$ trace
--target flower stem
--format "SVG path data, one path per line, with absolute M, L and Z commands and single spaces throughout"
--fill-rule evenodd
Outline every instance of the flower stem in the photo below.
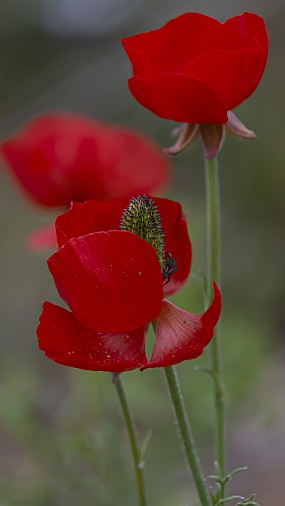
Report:
M 172 400 L 173 406 L 179 427 L 184 449 L 188 463 L 190 467 L 197 490 L 200 500 L 201 506 L 209 506 L 210 503 L 207 491 L 205 486 L 205 482 L 201 468 L 199 458 L 196 449 L 194 440 L 185 407 L 176 370 L 174 366 L 164 368 L 166 380 L 168 385 L 170 396 Z
M 139 506 L 147 506 L 147 501 L 145 488 L 144 471 L 144 463 L 141 459 L 141 454 L 138 443 L 137 438 L 137 432 L 132 411 L 127 397 L 122 378 L 122 374 L 116 374 L 112 374 L 113 381 L 118 397 L 122 410 L 130 443 L 133 459 L 136 478 L 138 502 Z
M 207 291 L 207 304 L 210 304 L 212 289 L 212 280 L 214 280 L 221 289 L 220 256 L 221 258 L 221 223 L 218 166 L 217 158 L 205 159 L 206 186 L 207 206 L 207 238 L 208 260 Z M 214 390 L 216 425 L 216 450 L 217 460 L 222 477 L 226 475 L 226 427 L 225 404 L 225 390 L 223 382 L 223 373 L 221 349 L 221 338 L 219 325 L 217 325 L 215 331 L 211 344 L 210 350 L 211 356 L 211 366 L 213 373 L 217 380 L 214 383 Z M 222 491 L 222 499 L 224 496 L 224 488 Z

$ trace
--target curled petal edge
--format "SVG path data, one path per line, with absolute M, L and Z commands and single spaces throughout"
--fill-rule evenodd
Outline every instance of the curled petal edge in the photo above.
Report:
M 190 313 L 179 308 L 166 299 L 163 300 L 162 310 L 157 320 L 155 344 L 151 359 L 148 364 L 142 367 L 141 370 L 149 368 L 166 367 L 177 364 L 183 361 L 196 358 L 202 354 L 204 347 L 208 345 L 213 336 L 214 328 L 219 319 L 221 311 L 221 294 L 215 282 L 213 281 L 214 296 L 211 304 L 206 312 L 203 315 Z
M 228 111 L 228 121 L 226 125 L 226 134 L 231 135 L 246 139 L 255 139 L 258 137 L 257 136 L 254 131 L 247 128 L 242 122 L 232 111 Z

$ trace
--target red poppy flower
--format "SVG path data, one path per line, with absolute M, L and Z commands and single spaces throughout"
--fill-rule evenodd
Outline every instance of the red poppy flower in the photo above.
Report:
M 83 203 L 73 203 L 70 210 L 56 219 L 56 226 L 59 250 L 49 258 L 48 264 L 60 296 L 69 305 L 70 311 L 48 302 L 44 303 L 37 334 L 39 346 L 48 357 L 59 363 L 84 369 L 118 372 L 139 368 L 162 367 L 197 357 L 210 341 L 221 310 L 221 301 L 219 289 L 214 284 L 214 298 L 208 310 L 202 315 L 195 315 L 179 309 L 162 296 L 174 294 L 184 285 L 189 273 L 191 262 L 191 247 L 184 215 L 179 204 L 165 199 L 138 196 L 130 201 L 125 198 L 116 199 L 107 203 L 91 201 Z M 145 337 L 148 324 L 156 318 L 156 338 L 152 357 L 148 363 L 145 353 Z
M 1 146 L 2 153 L 9 168 L 24 191 L 34 201 L 45 206 L 69 206 L 71 201 L 83 201 L 87 199 L 107 200 L 136 193 L 152 193 L 164 188 L 169 181 L 170 165 L 166 156 L 162 154 L 161 149 L 150 138 L 132 129 L 95 121 L 82 115 L 60 112 L 42 114 L 31 121 L 14 137 L 3 142 Z M 30 244 L 37 249 L 42 245 L 50 244 L 51 236 L 41 230 L 32 235 Z
M 265 67 L 268 50 L 268 38 L 263 19 L 255 14 L 247 12 L 239 16 L 235 16 L 222 23 L 203 14 L 188 12 L 173 19 L 160 29 L 123 39 L 122 43 L 132 63 L 134 76 L 129 79 L 130 91 L 139 103 L 161 117 L 181 122 L 204 124 L 227 124 L 227 112 L 241 103 L 252 94 L 259 82 Z

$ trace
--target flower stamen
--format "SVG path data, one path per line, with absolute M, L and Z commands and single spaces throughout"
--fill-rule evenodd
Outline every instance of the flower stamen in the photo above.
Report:
M 170 255 L 170 253 L 166 252 L 166 257 L 164 266 L 162 271 L 163 283 L 164 286 L 170 282 L 171 275 L 175 273 L 178 269 L 177 264 L 177 260 Z M 167 280 L 166 282 L 164 281 Z

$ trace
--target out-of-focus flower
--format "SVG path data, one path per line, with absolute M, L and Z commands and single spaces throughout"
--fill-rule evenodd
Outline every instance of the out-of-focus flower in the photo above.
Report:
M 210 341 L 221 311 L 221 299 L 219 289 L 214 284 L 214 298 L 208 310 L 202 315 L 191 314 L 177 307 L 162 297 L 177 292 L 185 283 L 191 267 L 191 245 L 188 235 L 186 221 L 180 205 L 169 200 L 144 196 L 130 199 L 122 198 L 107 202 L 88 201 L 84 203 L 73 203 L 70 210 L 56 219 L 56 227 L 59 250 L 49 258 L 48 265 L 54 279 L 57 290 L 71 311 L 48 302 L 44 303 L 37 334 L 39 346 L 48 357 L 61 364 L 84 369 L 118 372 L 139 368 L 163 367 L 198 357 Z M 156 337 L 152 357 L 148 363 L 145 353 L 145 337 L 148 324 L 156 319 Z
M 28 248 L 32 251 L 36 252 L 43 251 L 47 249 L 54 250 L 57 246 L 57 242 L 55 229 L 54 222 L 51 222 L 29 233 L 26 238 L 26 244 Z
M 83 201 L 87 199 L 106 200 L 133 194 L 135 192 L 153 192 L 164 186 L 169 176 L 169 165 L 158 146 L 146 136 L 131 129 L 111 124 L 94 121 L 86 116 L 66 113 L 52 113 L 41 115 L 31 121 L 14 137 L 3 142 L 1 146 L 3 155 L 9 167 L 23 188 L 34 201 L 45 206 L 69 206 L 71 201 Z
M 2 153 L 10 171 L 27 195 L 35 202 L 49 207 L 60 206 L 69 206 L 71 201 L 83 201 L 87 199 L 107 200 L 136 193 L 154 193 L 164 188 L 168 184 L 170 173 L 170 165 L 158 146 L 147 136 L 132 129 L 111 124 L 95 121 L 85 116 L 63 112 L 55 112 L 41 115 L 30 121 L 16 136 L 1 143 Z M 45 235 L 39 230 L 39 238 L 34 232 L 31 242 L 36 248 L 44 244 Z
M 246 12 L 239 16 L 235 16 L 222 23 L 203 14 L 188 12 L 173 19 L 160 29 L 126 38 L 122 42 L 133 66 L 133 75 L 129 80 L 129 87 L 132 94 L 142 105 L 161 117 L 181 122 L 197 124 L 226 124 L 228 120 L 227 112 L 240 104 L 253 93 L 259 82 L 265 67 L 268 51 L 268 38 L 263 19 L 256 14 Z

